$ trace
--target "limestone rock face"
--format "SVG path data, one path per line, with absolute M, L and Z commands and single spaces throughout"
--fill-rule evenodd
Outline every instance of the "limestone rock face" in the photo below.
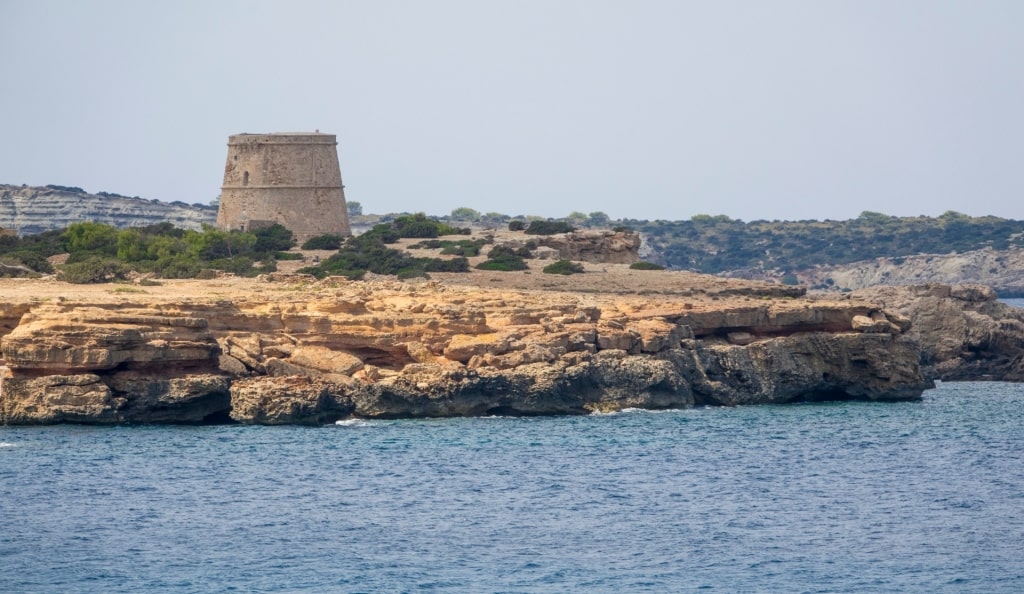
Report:
M 994 290 L 984 285 L 926 285 L 896 287 L 882 286 L 853 292 L 856 297 L 878 303 L 890 311 L 894 311 L 911 321 L 907 335 L 920 342 L 922 370 L 927 377 L 945 380 L 985 380 L 1024 381 L 1024 312 L 998 301 Z
M 9 423 L 39 423 L 72 422 L 105 423 L 160 422 L 193 423 L 225 417 L 229 401 L 227 378 L 215 372 L 221 351 L 204 318 L 173 312 L 163 314 L 136 306 L 85 304 L 45 304 L 32 308 L 4 338 L 0 346 L 10 377 L 4 381 L 0 396 L 1 419 Z
M 113 194 L 99 195 L 48 187 L 39 187 L 0 185 L 0 228 L 12 230 L 21 235 L 33 234 L 64 228 L 73 223 L 83 221 L 93 221 L 120 227 L 137 227 L 168 222 L 179 228 L 200 230 L 203 224 L 215 224 L 217 212 L 215 208 L 178 203 L 169 203 Z
M 752 343 L 748 346 L 713 344 L 697 349 L 707 380 L 696 388 L 698 402 L 706 404 L 757 404 L 846 399 L 893 400 L 913 399 L 920 395 L 922 384 L 918 367 L 904 363 L 918 354 L 917 344 L 910 338 L 882 333 L 853 334 L 805 333 Z
M 143 310 L 64 305 L 43 305 L 24 315 L 19 325 L 3 338 L 1 349 L 8 366 L 13 369 L 54 370 L 63 372 L 106 370 L 129 364 L 167 366 L 171 364 L 183 366 L 196 363 L 205 363 L 220 351 L 215 339 L 209 332 L 206 320 L 198 317 L 153 315 Z
M 301 376 L 285 377 L 263 377 L 240 380 L 233 383 L 231 389 L 231 419 L 248 424 L 301 424 L 314 425 L 330 422 L 350 415 L 354 408 L 344 397 L 344 386 Z
M 114 397 L 110 389 L 95 374 L 78 374 L 74 375 L 54 375 L 30 378 L 4 378 L 3 391 L 0 397 L 0 416 L 5 424 L 50 424 L 68 422 L 97 423 L 112 423 L 117 421 L 116 409 L 123 405 L 123 401 Z
M 49 424 L 67 422 L 98 424 L 131 423 L 198 423 L 214 420 L 224 420 L 230 403 L 227 377 L 202 374 L 168 378 L 123 371 L 110 377 L 87 373 L 71 375 L 49 375 L 38 377 L 13 377 L 4 380 L 0 397 L 0 420 L 9 424 Z
M 901 286 L 906 285 L 942 284 L 953 285 L 970 282 L 973 286 L 991 286 L 1002 295 L 1024 295 L 1024 249 L 1018 247 L 1005 250 L 984 249 L 960 253 L 942 254 L 928 254 L 895 258 L 882 258 L 843 265 L 818 267 L 797 273 L 801 282 L 809 286 L 820 285 L 827 282 L 837 289 L 843 288 L 861 290 L 881 285 Z
M 0 423 L 226 422 L 320 424 L 352 416 L 383 418 L 481 415 L 583 414 L 631 407 L 674 408 L 705 404 L 732 405 L 843 398 L 914 399 L 929 385 L 920 374 L 918 347 L 907 331 L 909 319 L 862 300 L 823 301 L 775 295 L 700 298 L 502 290 L 391 282 L 349 282 L 309 288 L 305 293 L 252 294 L 244 299 L 152 300 L 135 295 L 105 302 L 38 303 L 27 306 L 0 342 L 8 373 L 0 390 Z M 963 298 L 982 299 L 986 295 L 965 290 Z
M 180 377 L 155 377 L 151 375 L 132 371 L 125 371 L 109 376 L 105 381 L 121 405 L 116 411 L 118 421 L 136 423 L 199 423 L 209 420 L 224 420 L 226 410 L 230 405 L 229 382 L 227 377 L 213 374 L 192 374 Z
M 561 234 L 538 237 L 538 246 L 552 250 L 557 253 L 558 258 L 576 261 L 617 264 L 630 264 L 639 261 L 640 235 L 634 232 L 618 232 L 610 230 L 590 229 Z

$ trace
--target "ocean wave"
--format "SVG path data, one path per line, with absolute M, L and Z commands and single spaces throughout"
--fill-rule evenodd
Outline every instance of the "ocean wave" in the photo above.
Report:
M 0 442 L 0 448 L 15 447 L 16 445 L 15 443 L 7 442 Z

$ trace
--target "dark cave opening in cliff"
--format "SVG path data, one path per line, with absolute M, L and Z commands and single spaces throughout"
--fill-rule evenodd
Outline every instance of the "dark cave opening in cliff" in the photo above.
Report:
M 863 399 L 838 389 L 825 389 L 804 393 L 790 400 L 789 403 L 818 403 L 831 402 L 850 401 Z
M 201 425 L 214 425 L 237 424 L 237 421 L 231 418 L 230 413 L 230 408 L 214 411 L 202 418 L 202 420 L 198 423 Z

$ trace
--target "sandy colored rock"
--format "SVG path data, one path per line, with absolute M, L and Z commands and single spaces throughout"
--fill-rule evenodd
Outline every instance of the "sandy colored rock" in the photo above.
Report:
M 357 357 L 345 352 L 331 350 L 324 347 L 312 346 L 300 346 L 295 349 L 288 360 L 292 364 L 328 373 L 335 373 L 345 375 L 350 375 L 363 367 L 363 362 Z
M 803 298 L 771 286 L 710 279 L 702 286 L 691 274 L 671 277 L 691 283 L 666 294 L 574 291 L 530 288 L 537 280 L 526 273 L 510 276 L 527 287 L 483 287 L 449 283 L 447 278 L 422 282 L 371 281 L 299 285 L 229 278 L 206 281 L 175 281 L 123 294 L 114 287 L 82 287 L 47 281 L 1 281 L 12 327 L 0 342 L 11 368 L 2 397 L 3 422 L 215 422 L 229 418 L 246 423 L 323 423 L 350 415 L 385 418 L 497 414 L 579 414 L 630 407 L 664 408 L 710 404 L 771 403 L 832 398 L 913 399 L 928 385 L 919 373 L 917 345 L 890 323 L 878 305 L 864 300 Z M 887 327 L 887 332 L 867 333 L 852 330 L 856 316 Z M 587 286 L 557 278 L 556 287 Z

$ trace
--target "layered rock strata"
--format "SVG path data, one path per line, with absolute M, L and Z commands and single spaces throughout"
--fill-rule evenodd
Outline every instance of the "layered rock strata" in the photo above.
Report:
M 969 284 L 981 284 L 992 287 L 998 294 L 1005 297 L 1024 296 L 1024 248 L 1014 248 L 1000 250 L 987 248 L 961 253 L 939 254 L 925 254 L 895 258 L 890 257 L 834 266 L 823 266 L 797 272 L 800 281 L 809 286 L 830 285 L 834 290 L 845 289 L 861 290 L 881 285 Z
M 853 297 L 880 303 L 889 310 L 898 312 L 913 321 L 908 334 L 920 343 L 922 355 L 922 371 L 928 378 L 952 381 L 979 380 L 1024 381 L 1024 310 L 1010 306 L 997 300 L 996 292 L 988 286 L 975 284 L 952 285 L 926 284 L 913 286 L 880 286 L 854 292 Z
M 219 422 L 320 424 L 352 416 L 374 418 L 492 415 L 581 414 L 634 407 L 653 408 L 776 403 L 849 398 L 880 400 L 916 399 L 928 385 L 919 371 L 917 342 L 909 335 L 910 321 L 865 301 L 830 301 L 746 296 L 733 299 L 599 295 L 454 287 L 438 283 L 354 282 L 332 279 L 240 299 L 158 299 L 134 294 L 110 300 L 9 304 L 0 314 L 6 373 L 0 393 L 0 421 L 10 424 L 49 423 Z
M 13 231 L 20 235 L 29 235 L 57 229 L 62 229 L 73 223 L 84 221 L 93 221 L 120 227 L 138 227 L 167 222 L 179 228 L 199 230 L 204 224 L 215 224 L 217 212 L 215 208 L 198 205 L 190 205 L 180 202 L 169 203 L 108 193 L 97 195 L 53 187 L 32 187 L 0 184 L 0 228 Z

